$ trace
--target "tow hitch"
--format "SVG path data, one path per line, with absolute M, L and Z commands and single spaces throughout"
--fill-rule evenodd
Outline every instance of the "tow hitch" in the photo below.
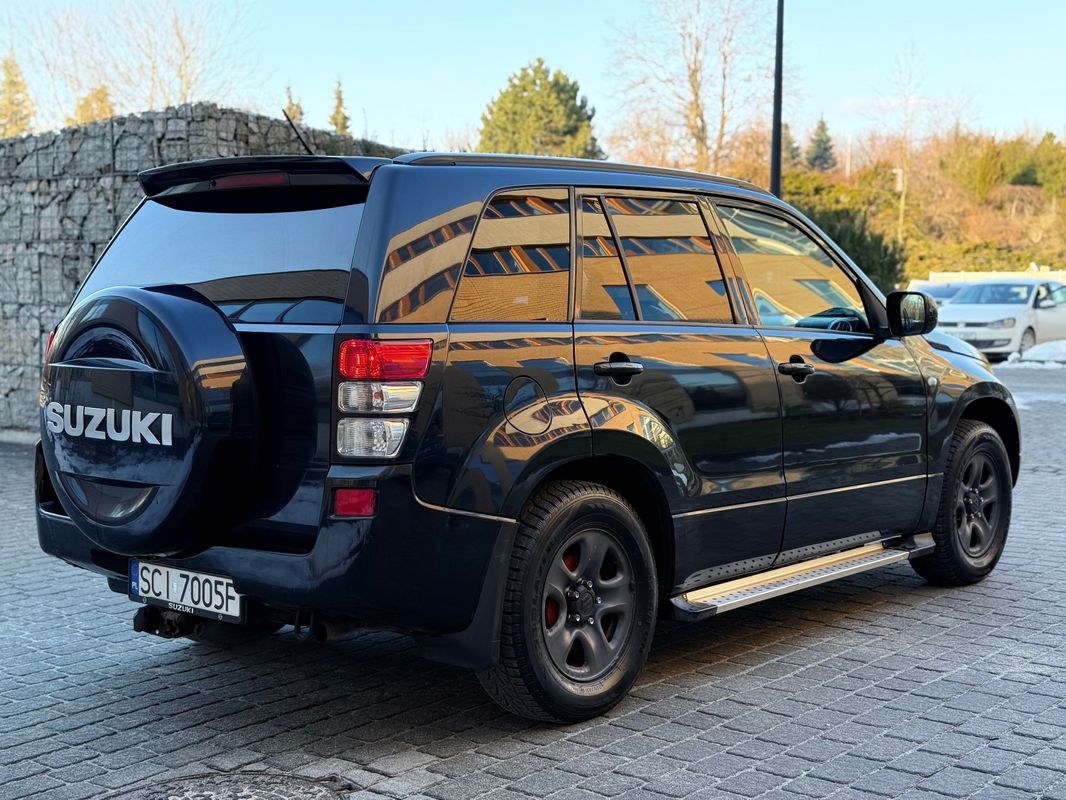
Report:
M 136 611 L 133 620 L 133 631 L 148 633 L 168 639 L 183 637 L 195 632 L 198 622 L 192 616 L 179 612 L 160 609 L 148 606 L 143 606 Z

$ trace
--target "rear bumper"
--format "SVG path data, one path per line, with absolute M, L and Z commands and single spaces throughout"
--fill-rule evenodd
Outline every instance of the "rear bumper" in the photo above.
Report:
M 478 668 L 492 662 L 498 649 L 499 609 L 515 524 L 427 506 L 414 499 L 408 467 L 384 467 L 373 477 L 361 468 L 334 467 L 330 472 L 331 485 L 377 485 L 379 510 L 374 518 L 353 520 L 326 518 L 310 552 L 295 554 L 239 547 L 213 547 L 186 558 L 151 558 L 155 561 L 233 578 L 235 590 L 254 604 L 285 611 L 300 611 L 354 619 L 362 626 L 394 629 L 417 634 L 427 654 L 437 658 Z M 45 552 L 110 579 L 113 585 L 125 585 L 128 580 L 128 557 L 101 550 L 66 517 L 37 507 L 39 542 Z

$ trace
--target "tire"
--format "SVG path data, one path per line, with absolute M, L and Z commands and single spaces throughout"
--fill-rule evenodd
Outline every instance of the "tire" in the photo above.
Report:
M 1019 355 L 1023 354 L 1036 344 L 1036 338 L 1035 331 L 1030 327 L 1025 330 L 1022 335 L 1019 346 Z
M 98 547 L 111 553 L 129 556 L 190 554 L 211 546 L 213 534 L 239 523 L 256 488 L 258 399 L 253 375 L 240 336 L 216 306 L 188 287 L 141 288 L 117 286 L 94 293 L 78 303 L 59 325 L 42 371 L 40 410 L 42 456 L 60 503 L 78 529 Z
M 971 420 L 961 420 L 955 431 L 946 466 L 938 513 L 933 533 L 935 548 L 933 552 L 910 562 L 917 573 L 931 583 L 943 586 L 958 586 L 976 583 L 989 574 L 1001 556 L 1009 529 L 1012 501 L 1012 473 L 1007 451 L 999 435 L 987 424 Z
M 526 718 L 554 722 L 576 722 L 600 715 L 621 701 L 639 676 L 650 650 L 657 613 L 658 589 L 654 557 L 643 523 L 631 505 L 615 491 L 594 483 L 573 480 L 548 483 L 533 496 L 520 516 L 505 589 L 499 662 L 477 675 L 485 691 L 507 711 Z

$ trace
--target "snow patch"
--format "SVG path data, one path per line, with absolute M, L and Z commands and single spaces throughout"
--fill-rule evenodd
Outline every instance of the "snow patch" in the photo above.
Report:
M 1066 340 L 1057 340 L 1035 345 L 1020 356 L 1016 353 L 1011 354 L 1007 361 L 999 366 L 1000 369 L 1016 369 L 1020 368 L 1037 369 L 1066 369 Z

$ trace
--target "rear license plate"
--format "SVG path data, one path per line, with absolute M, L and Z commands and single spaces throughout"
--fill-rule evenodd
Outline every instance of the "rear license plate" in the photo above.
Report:
M 238 623 L 242 621 L 242 597 L 235 592 L 231 578 L 205 574 L 168 566 L 131 559 L 129 566 L 129 597 L 134 601 L 217 620 Z

